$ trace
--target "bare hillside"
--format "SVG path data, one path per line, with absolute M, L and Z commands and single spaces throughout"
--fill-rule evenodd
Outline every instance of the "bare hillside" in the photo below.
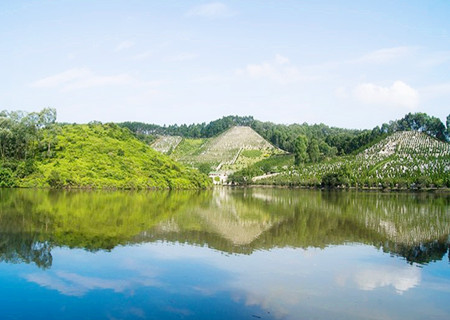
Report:
M 388 157 L 394 155 L 403 156 L 407 155 L 412 157 L 416 156 L 441 157 L 450 156 L 450 144 L 439 141 L 423 133 L 415 131 L 404 131 L 400 132 L 397 132 L 359 154 L 359 157 L 366 159 L 378 159 Z
M 221 152 L 224 150 L 237 149 L 258 150 L 273 149 L 274 147 L 251 128 L 243 126 L 236 126 L 231 128 L 214 139 L 212 139 L 208 145 L 208 152 Z
M 157 151 L 162 153 L 167 154 L 174 150 L 182 140 L 182 137 L 178 136 L 161 136 L 150 146 Z
M 206 139 L 183 139 L 179 144 L 172 154 L 175 159 L 194 166 L 203 163 L 209 164 L 212 170 L 221 170 L 232 171 L 260 160 L 269 155 L 281 152 L 263 138 L 250 127 L 237 126 L 231 128 L 218 136 L 214 138 Z

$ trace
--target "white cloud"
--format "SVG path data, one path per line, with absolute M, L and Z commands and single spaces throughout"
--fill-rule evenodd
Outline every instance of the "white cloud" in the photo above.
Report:
M 122 42 L 116 46 L 115 51 L 121 51 L 127 49 L 128 49 L 134 46 L 136 44 L 132 41 L 128 40 Z
M 234 16 L 236 13 L 224 4 L 219 2 L 213 2 L 193 7 L 189 10 L 186 15 L 189 16 L 197 16 L 207 18 L 221 18 Z
M 152 279 L 106 279 L 95 277 L 82 276 L 74 273 L 61 272 L 52 273 L 34 273 L 25 275 L 25 279 L 44 287 L 56 290 L 62 294 L 70 296 L 82 296 L 91 290 L 108 289 L 118 292 L 123 292 L 142 285 L 147 286 L 158 286 L 159 284 Z
M 384 63 L 398 59 L 407 56 L 412 53 L 415 49 L 414 47 L 400 46 L 402 47 L 385 48 L 377 50 L 367 54 L 360 58 L 356 60 L 356 62 L 369 63 Z
M 377 288 L 391 286 L 395 288 L 397 293 L 401 294 L 406 291 L 419 285 L 421 280 L 421 276 L 420 269 L 414 266 L 402 267 L 378 266 L 375 268 L 371 268 L 357 272 L 354 279 L 358 286 L 362 290 L 371 291 Z
M 396 81 L 389 87 L 384 87 L 369 83 L 364 83 L 357 86 L 353 91 L 354 97 L 359 101 L 366 104 L 378 105 L 392 107 L 399 107 L 412 110 L 418 107 L 419 101 L 419 95 L 417 91 L 403 82 L 401 81 Z
M 89 76 L 91 72 L 88 68 L 77 68 L 75 69 L 71 69 L 60 73 L 55 75 L 49 76 L 39 80 L 35 81 L 32 85 L 32 87 L 42 88 L 49 87 L 54 87 L 79 79 L 84 78 Z
M 290 60 L 286 57 L 283 56 L 279 54 L 276 54 L 275 58 L 275 62 L 280 65 L 289 63 Z
M 238 69 L 236 72 L 237 75 L 242 75 L 257 79 L 258 78 L 265 78 L 277 82 L 281 84 L 285 84 L 294 82 L 302 80 L 312 80 L 317 77 L 313 77 L 301 76 L 301 75 L 297 67 L 293 66 L 290 62 L 289 59 L 281 55 L 277 54 L 274 60 L 270 62 L 264 62 L 260 64 L 251 64 L 247 65 L 244 69 Z
M 75 68 L 60 73 L 43 78 L 32 83 L 31 86 L 37 88 L 60 88 L 64 91 L 66 91 L 89 88 L 103 86 L 132 85 L 144 85 L 149 84 L 138 81 L 128 74 L 121 74 L 108 76 L 98 75 L 93 72 L 88 68 Z

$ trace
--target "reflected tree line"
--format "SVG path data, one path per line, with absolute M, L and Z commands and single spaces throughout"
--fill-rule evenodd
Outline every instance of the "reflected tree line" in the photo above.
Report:
M 81 248 L 91 251 L 110 250 L 117 246 L 158 241 L 163 241 L 205 246 L 228 253 L 249 254 L 256 250 L 267 250 L 286 247 L 303 248 L 315 247 L 320 248 L 348 243 L 360 243 L 374 246 L 385 252 L 402 257 L 410 263 L 427 263 L 443 259 L 449 253 L 450 215 L 450 194 L 416 194 L 353 192 L 265 189 L 220 189 L 198 192 L 141 192 L 69 191 L 0 189 L 0 261 L 15 263 L 33 263 L 42 268 L 49 268 L 52 264 L 51 250 L 56 247 Z

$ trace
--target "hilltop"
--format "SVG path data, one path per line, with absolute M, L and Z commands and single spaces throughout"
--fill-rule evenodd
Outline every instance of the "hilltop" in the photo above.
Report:
M 316 163 L 305 163 L 295 166 L 293 156 L 288 156 L 265 160 L 234 174 L 231 178 L 234 182 L 247 184 L 247 183 L 284 185 L 313 186 L 336 186 L 341 185 L 367 187 L 403 188 L 441 187 L 445 186 L 450 187 L 450 144 L 440 141 L 421 132 L 408 131 L 394 133 L 354 156 L 338 157 Z M 272 161 L 272 165 L 267 165 L 268 161 Z M 271 173 L 271 176 L 264 176 Z
M 53 121 L 44 125 L 35 124 L 33 119 L 38 119 L 36 115 L 20 117 L 13 116 L 10 120 L 7 128 L 14 139 L 4 140 L 3 151 L 0 163 L 0 186 L 15 187 L 89 188 L 150 189 L 183 189 L 204 188 L 211 184 L 210 179 L 206 176 L 193 169 L 187 168 L 165 155 L 158 153 L 141 141 L 135 138 L 131 132 L 114 124 L 104 124 L 96 123 L 85 125 L 57 125 Z M 19 137 L 23 139 L 23 144 L 16 143 Z M 48 112 L 41 115 L 48 116 Z
M 270 122 L 264 122 L 257 120 L 250 116 L 227 116 L 207 123 L 189 124 L 175 124 L 167 126 L 137 122 L 127 122 L 119 123 L 120 126 L 128 128 L 139 138 L 148 143 L 154 141 L 157 136 L 177 136 L 188 139 L 205 139 L 214 138 L 234 126 L 246 126 L 251 128 L 262 137 L 276 147 L 287 152 L 294 153 L 298 137 L 302 136 L 306 138 L 309 144 L 317 145 L 324 158 L 339 155 L 347 155 L 354 154 L 376 143 L 390 134 L 401 131 L 420 131 L 441 141 L 450 141 L 450 114 L 447 118 L 446 125 L 438 118 L 422 113 L 408 113 L 402 118 L 384 123 L 371 129 L 351 129 L 332 127 L 322 123 L 318 124 L 277 124 Z
M 144 189 L 148 188 L 163 189 L 180 189 L 204 187 L 208 185 L 207 178 L 196 172 L 183 166 L 166 156 L 156 152 L 146 145 L 132 136 L 130 132 L 115 125 L 99 125 L 71 125 L 63 126 L 61 132 L 57 137 L 58 141 L 54 147 L 55 152 L 52 158 L 41 161 L 37 163 L 35 172 L 20 181 L 19 186 L 35 187 L 36 186 L 98 188 Z
M 168 154 L 176 160 L 198 168 L 202 166 L 208 171 L 219 170 L 223 172 L 232 172 L 245 167 L 274 154 L 278 154 L 283 152 L 273 146 L 250 127 L 242 126 L 234 126 L 215 137 L 202 139 L 192 139 L 169 136 L 160 136 L 151 146 L 156 150 Z

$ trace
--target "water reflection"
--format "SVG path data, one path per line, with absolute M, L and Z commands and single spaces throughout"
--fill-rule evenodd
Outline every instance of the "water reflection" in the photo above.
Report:
M 449 194 L 395 194 L 264 189 L 217 189 L 204 192 L 97 192 L 26 190 L 0 190 L 0 268 L 0 304 L 2 319 L 86 319 L 88 314 L 94 319 L 411 319 L 448 319 L 450 315 L 450 270 L 447 259 L 443 260 L 449 249 L 450 207 Z
M 53 264 L 52 250 L 56 247 L 82 248 L 90 251 L 109 250 L 119 245 L 164 241 L 205 246 L 225 252 L 250 254 L 256 250 L 288 247 L 299 248 L 315 247 L 320 248 L 347 243 L 367 244 L 405 258 L 408 262 L 425 263 L 442 259 L 448 253 L 450 226 L 450 196 L 445 194 L 397 194 L 261 189 L 219 189 L 201 192 L 96 192 L 33 190 L 4 190 L 0 191 L 0 230 L 1 234 L 0 261 L 34 263 L 43 268 L 48 268 Z
M 357 271 L 354 278 L 360 289 L 370 291 L 381 287 L 390 286 L 394 287 L 397 293 L 401 294 L 406 291 L 417 286 L 420 283 L 421 277 L 420 269 L 411 266 L 403 267 L 382 266 L 382 267 L 377 266 Z

